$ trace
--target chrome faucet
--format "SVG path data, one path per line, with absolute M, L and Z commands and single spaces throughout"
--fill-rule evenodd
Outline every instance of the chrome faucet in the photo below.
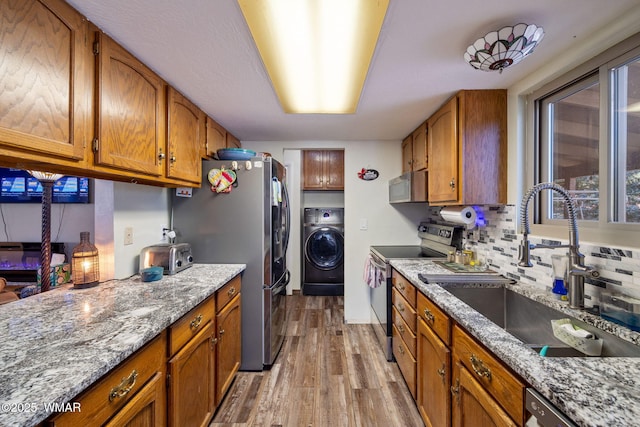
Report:
M 599 277 L 599 273 L 591 267 L 584 265 L 584 255 L 580 253 L 579 249 L 578 232 L 575 205 L 568 192 L 562 187 L 554 183 L 540 183 L 531 188 L 524 196 L 521 205 L 520 218 L 523 237 L 519 247 L 519 258 L 518 265 L 524 267 L 532 267 L 533 265 L 530 260 L 530 250 L 538 248 L 569 248 L 569 269 L 568 298 L 570 307 L 580 309 L 584 308 L 584 278 L 587 276 L 594 277 Z M 528 205 L 533 196 L 543 190 L 551 190 L 559 193 L 562 197 L 568 212 L 569 220 L 569 245 L 546 245 L 540 244 L 534 245 L 529 243 L 528 238 L 530 231 L 528 209 Z

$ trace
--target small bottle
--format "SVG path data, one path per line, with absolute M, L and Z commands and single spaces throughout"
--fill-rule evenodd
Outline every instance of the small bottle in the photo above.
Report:
M 556 298 L 560 300 L 565 301 L 568 299 L 567 296 L 567 289 L 565 288 L 564 281 L 562 278 L 554 278 L 553 288 L 552 289 L 552 293 L 556 295 Z
M 461 251 L 456 251 L 455 256 L 455 263 L 459 264 L 463 264 L 463 260 L 462 253 Z
M 447 262 L 455 262 L 455 256 L 454 251 L 449 251 L 447 257 Z

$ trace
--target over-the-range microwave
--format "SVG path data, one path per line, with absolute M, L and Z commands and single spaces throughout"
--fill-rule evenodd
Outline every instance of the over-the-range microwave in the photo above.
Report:
M 427 202 L 427 170 L 415 171 L 406 173 L 389 181 L 389 203 Z

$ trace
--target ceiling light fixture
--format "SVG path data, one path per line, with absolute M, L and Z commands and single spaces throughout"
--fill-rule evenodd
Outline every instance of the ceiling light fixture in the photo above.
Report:
M 287 113 L 307 113 L 350 114 L 355 113 L 389 2 L 389 0 L 237 0 L 283 109 Z
M 485 71 L 499 71 L 500 73 L 506 68 L 519 62 L 532 52 L 544 37 L 544 32 L 542 28 L 532 24 L 530 25 L 521 23 L 512 27 L 508 26 L 497 31 L 493 31 L 484 36 L 468 47 L 464 55 L 465 60 L 473 67 Z

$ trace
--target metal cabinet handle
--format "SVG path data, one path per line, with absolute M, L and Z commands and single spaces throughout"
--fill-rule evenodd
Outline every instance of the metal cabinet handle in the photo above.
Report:
M 449 185 L 452 190 L 455 189 L 455 180 L 456 179 L 452 178 L 449 184 Z
M 404 355 L 405 353 L 405 352 L 402 346 L 399 346 L 398 349 L 401 355 Z
M 424 312 L 425 319 L 431 323 L 433 323 L 435 319 L 435 318 L 432 312 L 427 308 L 426 309 L 425 307 Z
M 405 308 L 403 304 L 402 303 L 398 303 L 397 307 L 399 312 L 404 312 L 405 310 Z
M 396 326 L 397 328 L 400 333 L 404 333 L 405 331 L 404 326 L 400 323 L 396 324 Z
M 192 330 L 196 330 L 200 325 L 202 321 L 203 318 L 202 314 L 198 314 L 190 323 L 190 327 Z
M 445 383 L 445 366 L 443 362 L 442 368 L 441 368 L 437 370 L 437 374 L 441 377 L 443 384 Z
M 132 390 L 135 385 L 138 375 L 137 370 L 134 369 L 129 376 L 122 379 L 120 384 L 112 388 L 109 394 L 109 401 L 111 402 L 117 398 L 121 398 L 125 396 Z
M 228 296 L 230 297 L 235 294 L 236 290 L 235 287 L 231 287 L 227 292 Z
M 397 288 L 401 291 L 404 291 L 405 290 L 405 286 L 404 282 L 400 282 L 397 284 Z
M 219 332 L 219 333 L 221 336 L 225 334 L 225 330 L 223 329 L 222 328 Z
M 210 339 L 212 350 L 213 348 L 218 342 L 218 338 L 214 336 L 210 338 L 212 339 L 211 340 Z
M 474 354 L 471 354 L 470 360 L 473 369 L 476 374 L 481 377 L 486 377 L 490 382 L 492 377 L 490 369 L 484 365 L 483 361 Z
M 172 152 L 171 154 L 170 161 L 171 163 L 175 163 L 176 159 L 175 155 Z
M 455 385 L 452 385 L 450 388 L 451 394 L 455 397 L 456 403 L 459 407 L 460 400 L 459 393 L 459 379 L 456 379 Z
M 163 153 L 161 151 L 158 155 L 158 159 L 161 160 L 162 160 L 167 156 Z

